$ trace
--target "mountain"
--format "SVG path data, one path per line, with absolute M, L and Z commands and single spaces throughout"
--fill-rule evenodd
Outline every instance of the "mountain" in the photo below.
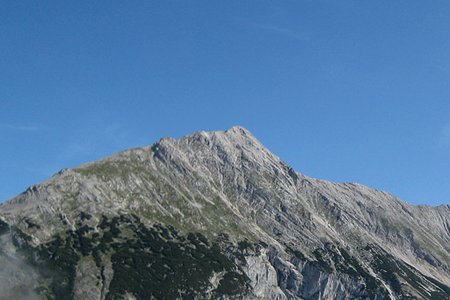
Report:
M 179 139 L 165 138 L 150 146 L 123 151 L 113 156 L 72 169 L 62 170 L 46 182 L 35 185 L 0 206 L 0 299 L 450 299 L 450 206 L 413 206 L 388 193 L 353 183 L 334 183 L 309 177 L 297 172 L 263 146 L 249 131 L 240 126 L 224 131 L 195 133 Z

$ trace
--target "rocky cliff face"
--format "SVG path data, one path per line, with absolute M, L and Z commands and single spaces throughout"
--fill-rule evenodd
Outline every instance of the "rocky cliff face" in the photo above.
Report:
M 59 299 L 185 299 L 450 299 L 450 207 L 413 206 L 387 193 L 351 183 L 340 184 L 314 179 L 298 173 L 269 151 L 246 128 L 234 127 L 224 132 L 199 132 L 177 140 L 166 138 L 151 146 L 128 150 L 105 159 L 60 172 L 46 182 L 31 187 L 22 194 L 0 206 L 0 266 L 13 258 L 31 270 L 23 273 L 13 268 L 1 276 L 19 278 L 4 283 L 0 290 L 23 291 L 16 297 Z

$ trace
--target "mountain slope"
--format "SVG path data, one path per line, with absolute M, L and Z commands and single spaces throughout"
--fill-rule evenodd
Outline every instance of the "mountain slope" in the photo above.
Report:
M 22 194 L 0 206 L 0 218 L 4 234 L 1 253 L 5 257 L 19 257 L 40 276 L 34 281 L 33 296 L 84 299 L 127 299 L 216 298 L 221 297 L 255 299 L 350 299 L 450 299 L 450 208 L 447 204 L 436 208 L 410 205 L 392 195 L 356 184 L 339 184 L 311 178 L 298 173 L 269 151 L 248 131 L 240 126 L 221 132 L 200 132 L 176 140 L 167 138 L 147 147 L 128 150 L 102 160 L 60 172 L 48 181 L 30 188 Z

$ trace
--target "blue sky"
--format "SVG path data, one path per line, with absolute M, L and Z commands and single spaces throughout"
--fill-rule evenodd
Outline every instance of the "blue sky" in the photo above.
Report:
M 75 166 L 127 148 L 149 144 L 164 136 L 178 137 L 199 130 L 221 130 L 239 124 L 249 129 L 269 148 L 297 170 L 311 176 L 336 181 L 350 181 L 389 191 L 414 204 L 450 204 L 450 1 L 405 1 L 352 1 L 301 0 L 291 1 L 8 1 L 0 1 L 0 202 L 25 190 L 27 186 L 44 180 L 62 168 Z

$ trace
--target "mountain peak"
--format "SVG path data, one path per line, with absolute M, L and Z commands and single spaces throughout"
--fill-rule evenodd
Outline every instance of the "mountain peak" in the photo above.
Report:
M 243 142 L 260 143 L 250 131 L 245 128 L 241 126 L 234 126 L 226 130 L 206 131 L 199 131 L 182 137 L 178 139 L 175 139 L 171 137 L 165 137 L 160 140 L 158 144 L 167 144 L 189 142 L 195 141 L 199 142 L 203 142 L 225 138 L 235 143 Z
M 80 296 L 75 299 L 120 299 L 131 293 L 142 298 L 150 298 L 158 289 L 147 288 L 162 277 L 177 290 L 160 289 L 166 293 L 152 298 L 175 298 L 182 290 L 202 298 L 212 298 L 225 293 L 238 293 L 240 299 L 400 299 L 406 294 L 422 299 L 449 299 L 450 287 L 450 207 L 446 205 L 436 208 L 411 206 L 399 201 L 393 196 L 355 183 L 341 184 L 309 178 L 295 171 L 261 144 L 250 131 L 238 125 L 222 131 L 201 131 L 176 139 L 167 137 L 148 147 L 126 150 L 110 157 L 59 173 L 47 182 L 32 187 L 0 207 L 0 235 L 9 232 L 12 247 L 24 247 L 32 256 L 52 265 L 61 261 L 70 264 L 53 278 L 42 280 L 44 285 L 51 280 L 60 291 L 59 282 L 73 282 L 65 285 L 67 295 L 93 290 L 98 296 Z M 2 243 L 6 238 L 0 237 L 0 265 L 5 259 Z M 185 264 L 201 271 L 193 276 L 192 269 L 184 269 Z M 174 257 L 163 253 L 178 253 Z M 55 298 L 70 299 L 69 295 Z
M 252 142 L 259 142 L 251 132 L 245 128 L 241 126 L 234 126 L 230 128 L 223 131 L 217 130 L 219 131 L 200 131 L 190 135 L 183 137 L 188 139 L 192 137 L 202 136 L 208 138 L 220 137 L 224 137 L 232 141 L 237 142 L 245 142 L 243 141 Z
M 254 135 L 248 130 L 240 126 L 234 126 L 226 130 L 218 131 L 199 131 L 182 137 L 178 139 L 167 137 L 162 139 L 156 144 L 152 145 L 152 149 L 158 149 L 162 147 L 168 151 L 172 151 L 176 149 L 183 149 L 187 151 L 195 149 L 194 151 L 198 154 L 203 151 L 209 152 L 212 148 L 219 149 L 228 153 L 235 153 L 244 151 L 253 153 L 253 155 L 265 153 L 270 153 Z
M 225 130 L 225 133 L 236 135 L 245 136 L 253 136 L 251 132 L 245 128 L 241 126 L 237 125 Z

